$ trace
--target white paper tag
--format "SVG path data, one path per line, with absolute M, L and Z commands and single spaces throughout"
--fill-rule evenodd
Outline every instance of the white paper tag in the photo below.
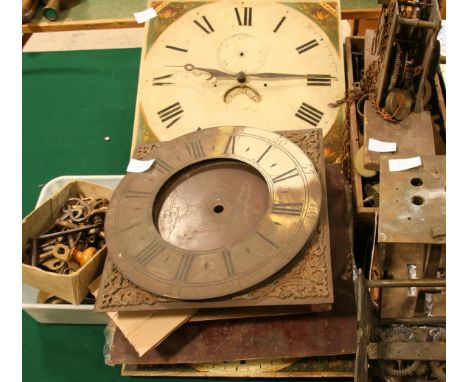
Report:
M 397 148 L 396 142 L 387 142 L 376 140 L 378 139 L 369 138 L 368 144 L 368 148 L 370 151 L 379 152 L 395 152 Z
M 154 163 L 154 159 L 150 160 L 144 160 L 131 159 L 127 167 L 127 172 L 138 173 L 144 172 L 148 170 L 152 165 Z
M 421 161 L 421 157 L 417 157 L 398 159 L 390 159 L 388 160 L 389 166 L 389 170 L 392 172 L 401 171 L 421 166 L 422 162 Z
M 134 16 L 138 24 L 139 23 L 140 24 L 157 16 L 157 13 L 154 8 L 149 8 L 143 11 L 134 13 Z

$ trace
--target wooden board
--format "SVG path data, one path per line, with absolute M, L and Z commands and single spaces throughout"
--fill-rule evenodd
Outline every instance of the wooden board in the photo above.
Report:
M 79 4 L 72 9 L 60 12 L 60 16 L 58 21 L 52 22 L 43 17 L 40 8 L 31 22 L 22 26 L 23 33 L 82 30 L 101 29 L 132 28 L 143 27 L 145 24 L 137 24 L 132 13 L 144 10 L 148 0 L 82 0 Z M 341 0 L 342 19 L 371 18 L 380 12 L 380 6 L 376 0 Z
M 113 343 L 111 347 L 110 362 L 115 363 L 153 364 L 158 363 L 215 362 L 220 361 L 246 359 L 260 359 L 282 357 L 297 357 L 344 354 L 351 354 L 355 352 L 356 342 L 356 317 L 352 267 L 353 258 L 350 243 L 352 233 L 349 201 L 347 200 L 343 173 L 339 165 L 327 166 L 327 181 L 329 197 L 329 211 L 331 222 L 331 241 L 333 280 L 336 302 L 331 312 L 279 317 L 207 322 L 189 323 L 178 329 L 157 348 L 149 352 L 143 357 L 139 357 L 119 331 L 116 331 Z
M 353 375 L 354 361 L 354 356 L 348 356 L 326 357 L 316 357 L 293 359 L 273 359 L 246 361 L 246 360 L 231 362 L 209 363 L 200 363 L 173 365 L 168 364 L 142 365 L 122 365 L 122 376 L 169 377 L 200 377 L 233 378 L 340 378 L 340 381 L 352 379 Z
M 132 13 L 144 10 L 146 7 L 147 0 L 134 0 L 130 1 L 126 0 L 82 0 L 79 4 L 71 9 L 60 12 L 58 21 L 51 22 L 42 16 L 42 7 L 39 8 L 31 22 L 22 26 L 23 33 L 48 32 L 80 30 L 103 29 L 129 28 L 142 27 L 145 24 L 138 24 Z
M 354 203 L 358 216 L 362 217 L 372 224 L 376 211 L 377 213 L 378 208 L 364 206 L 363 197 L 363 185 L 362 178 L 356 170 L 354 164 L 355 156 L 360 146 L 359 133 L 357 123 L 357 117 L 356 104 L 354 101 L 349 107 L 349 124 L 350 144 L 351 174 L 353 190 Z M 358 79 L 354 79 L 352 52 L 364 52 L 364 38 L 360 37 L 352 37 L 346 39 L 345 44 L 346 63 L 347 83 L 347 88 L 348 90 L 352 89 L 352 84 Z

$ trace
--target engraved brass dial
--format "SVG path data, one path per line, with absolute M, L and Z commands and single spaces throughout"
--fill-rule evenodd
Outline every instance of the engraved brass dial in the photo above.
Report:
M 201 300 L 231 295 L 249 288 L 273 275 L 285 266 L 301 251 L 316 227 L 321 206 L 322 194 L 319 178 L 314 165 L 303 151 L 289 140 L 277 134 L 258 129 L 241 127 L 218 127 L 191 133 L 161 145 L 154 153 L 155 161 L 152 167 L 144 173 L 128 173 L 120 183 L 112 198 L 106 220 L 106 240 L 113 260 L 125 277 L 142 288 L 158 295 L 185 300 Z
M 339 36 L 337 10 L 324 2 L 295 2 L 221 0 L 213 2 L 171 2 L 160 10 L 158 17 L 148 22 L 146 29 L 146 41 L 141 60 L 135 131 L 145 125 L 160 141 L 167 141 L 197 129 L 223 125 L 252 126 L 271 131 L 322 128 L 324 137 L 336 121 L 339 109 L 328 105 L 344 97 L 344 76 L 339 43 L 331 41 L 330 36 Z M 315 4 L 316 8 L 307 8 L 310 3 Z

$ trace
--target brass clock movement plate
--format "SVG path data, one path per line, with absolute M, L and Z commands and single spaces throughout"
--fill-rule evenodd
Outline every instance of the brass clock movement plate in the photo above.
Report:
M 146 309 L 193 307 L 217 307 L 261 305 L 331 303 L 333 298 L 329 282 L 330 270 L 325 182 L 317 170 L 321 149 L 321 130 L 317 129 L 302 133 L 292 132 L 303 139 L 302 144 L 312 146 L 316 162 L 290 140 L 278 134 L 258 129 L 241 127 L 221 127 L 201 130 L 152 148 L 144 157 L 155 159 L 153 166 L 144 173 L 128 173 L 113 194 L 106 220 L 106 237 L 109 253 L 99 296 L 98 309 L 105 310 Z M 305 290 L 310 289 L 310 293 L 294 292 L 295 284 L 290 285 L 291 293 L 267 292 L 264 288 L 287 276 L 299 263 L 318 255 L 323 288 L 313 288 L 313 281 Z M 300 282 L 304 269 L 297 268 L 289 277 Z
M 277 1 L 255 0 L 247 1 L 221 0 L 217 1 L 193 1 L 149 2 L 159 15 L 146 23 L 144 43 L 141 60 L 133 141 L 133 147 L 154 141 L 167 141 L 201 128 L 226 125 L 253 126 L 271 131 L 321 128 L 325 137 L 334 126 L 343 123 L 341 108 L 328 105 L 344 97 L 345 88 L 341 45 L 339 37 L 339 1 Z

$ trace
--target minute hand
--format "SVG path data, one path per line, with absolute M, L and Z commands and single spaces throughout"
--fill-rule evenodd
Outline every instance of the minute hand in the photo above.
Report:
M 257 73 L 247 74 L 247 77 L 262 78 L 307 78 L 311 77 L 329 79 L 333 79 L 336 77 L 331 77 L 330 75 L 322 74 L 316 75 L 318 74 L 298 74 L 278 73 L 266 72 L 264 73 Z

